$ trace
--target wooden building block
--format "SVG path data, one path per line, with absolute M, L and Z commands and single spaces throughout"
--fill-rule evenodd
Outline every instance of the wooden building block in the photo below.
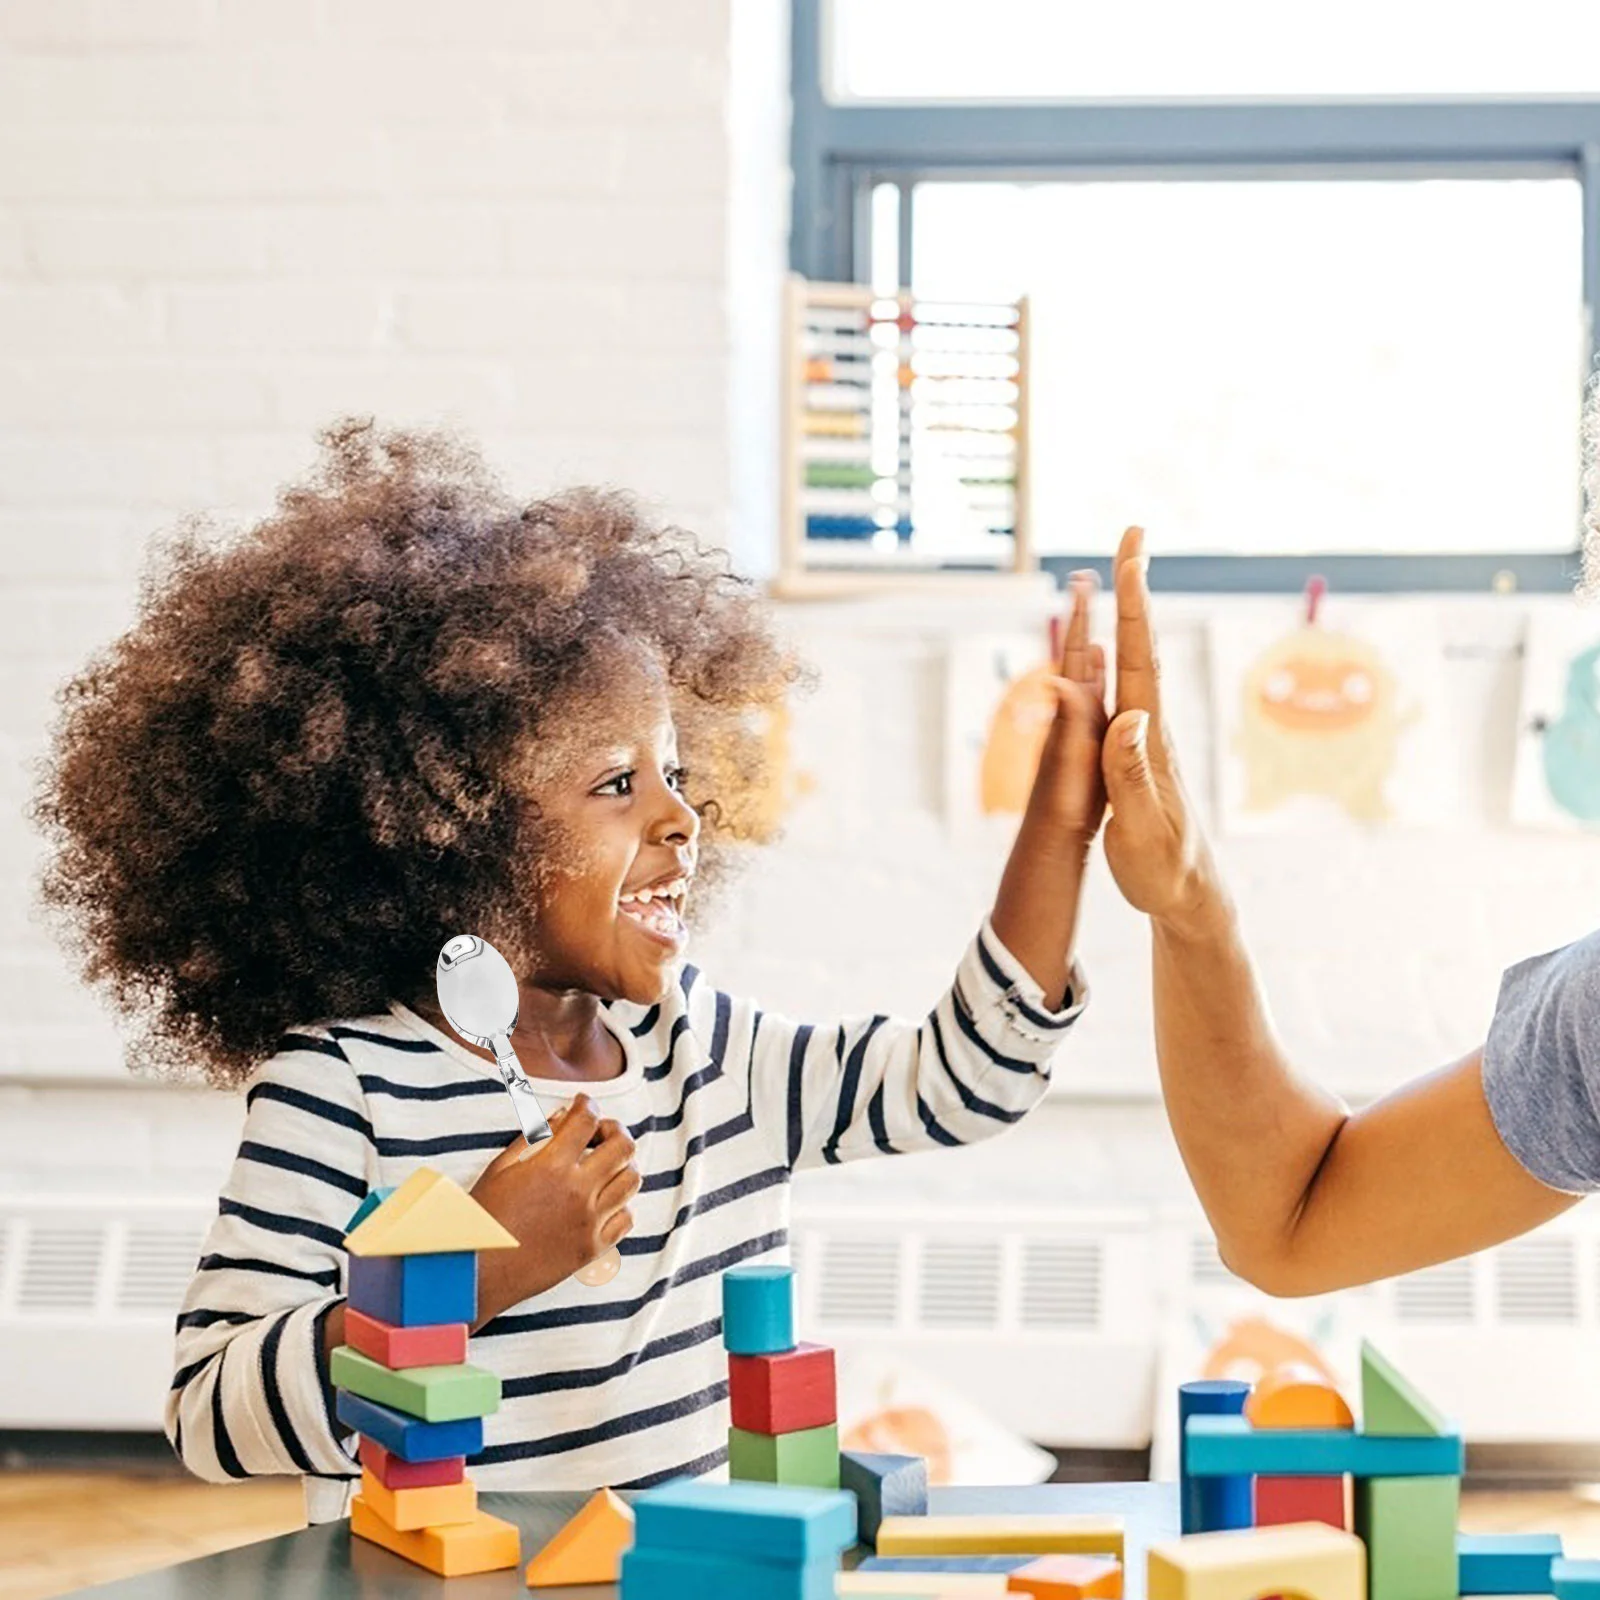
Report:
M 1367 1551 L 1354 1535 L 1315 1523 L 1201 1534 L 1152 1546 L 1148 1553 L 1147 1600 L 1250 1600 L 1265 1592 L 1291 1593 L 1303 1600 L 1365 1600 Z
M 1431 1437 L 1447 1435 L 1452 1431 L 1441 1415 L 1370 1342 L 1363 1340 L 1361 1348 L 1362 1384 L 1362 1430 L 1368 1434 Z
M 435 1324 L 475 1322 L 477 1314 L 477 1284 L 476 1255 L 472 1251 L 408 1256 L 348 1256 L 347 1280 L 348 1305 L 368 1316 L 392 1325 L 408 1327 Z
M 470 1521 L 477 1511 L 477 1486 L 467 1477 L 454 1484 L 396 1489 L 385 1486 L 369 1469 L 363 1469 L 360 1496 L 386 1524 L 398 1531 L 412 1531 L 435 1525 Z
M 728 1465 L 730 1479 L 837 1490 L 840 1486 L 840 1459 L 837 1425 L 830 1425 L 776 1435 L 749 1432 L 736 1427 L 729 1430 Z
M 1000 1600 L 1008 1594 L 1006 1587 L 1008 1576 L 1005 1572 L 927 1572 L 902 1575 L 892 1571 L 858 1569 L 842 1571 L 834 1579 L 837 1596 L 875 1596 L 879 1600 Z
M 426 1527 L 415 1531 L 401 1531 L 389 1526 L 359 1494 L 351 1499 L 351 1535 L 371 1541 L 441 1577 L 458 1577 L 516 1567 L 520 1561 L 520 1536 L 516 1526 L 478 1510 L 470 1521 Z
M 372 1189 L 361 1202 L 346 1224 L 345 1229 L 346 1234 L 354 1230 L 395 1192 L 395 1187 L 391 1186 Z
M 1183 1534 L 1249 1527 L 1252 1519 L 1252 1494 L 1249 1474 L 1201 1478 L 1191 1473 L 1188 1462 L 1188 1422 L 1196 1416 L 1241 1416 L 1251 1387 L 1239 1380 L 1195 1380 L 1178 1386 L 1179 1427 L 1180 1525 Z
M 1600 1560 L 1577 1560 L 1562 1558 L 1552 1563 L 1551 1584 L 1557 1600 L 1600 1600 Z
M 330 1377 L 335 1386 L 429 1422 L 447 1422 L 492 1414 L 500 1406 L 501 1382 L 498 1375 L 469 1364 L 420 1367 L 396 1371 L 381 1365 L 347 1345 L 338 1346 L 330 1354 Z
M 483 1428 L 481 1417 L 436 1423 L 426 1422 L 346 1390 L 338 1390 L 336 1397 L 336 1415 L 347 1427 L 380 1443 L 389 1453 L 413 1463 L 476 1455 L 483 1447 Z
M 349 1253 L 360 1256 L 401 1256 L 429 1253 L 452 1253 L 517 1247 L 517 1239 L 456 1182 L 434 1168 L 420 1167 L 384 1201 L 347 1234 L 345 1245 Z
M 1357 1478 L 1354 1494 L 1354 1532 L 1367 1544 L 1369 1600 L 1457 1600 L 1459 1574 L 1456 1547 L 1460 1498 L 1460 1477 Z
M 1343 1475 L 1327 1477 L 1295 1477 L 1261 1476 L 1254 1479 L 1255 1507 L 1254 1523 L 1260 1527 L 1316 1521 L 1347 1532 L 1349 1524 L 1347 1479 Z
M 1008 1587 L 1011 1592 L 1032 1596 L 1037 1600 L 1123 1600 L 1123 1567 L 1120 1561 L 1100 1557 L 1076 1555 L 1049 1555 L 1013 1571 L 1008 1578 Z
M 1342 1430 L 1252 1429 L 1244 1417 L 1196 1416 L 1187 1424 L 1188 1472 L 1197 1477 L 1243 1474 L 1290 1476 L 1328 1476 L 1347 1472 L 1357 1477 L 1419 1477 L 1460 1476 L 1465 1462 L 1461 1435 L 1384 1437 Z
M 910 1581 L 926 1575 L 958 1573 L 994 1575 L 1009 1578 L 1010 1574 L 1041 1558 L 1026 1552 L 1007 1554 L 894 1556 L 875 1556 L 864 1558 L 856 1570 L 904 1575 Z
M 466 1362 L 468 1346 L 468 1326 L 464 1322 L 408 1327 L 394 1326 L 346 1306 L 344 1329 L 346 1343 L 380 1365 L 395 1370 L 425 1366 L 452 1365 Z
M 835 1352 L 829 1347 L 801 1343 L 791 1350 L 759 1355 L 730 1355 L 728 1364 L 732 1425 L 747 1432 L 775 1435 L 824 1426 L 837 1422 Z
M 375 1439 L 363 1436 L 359 1440 L 358 1453 L 361 1464 L 388 1488 L 417 1488 L 439 1486 L 461 1482 L 465 1476 L 465 1456 L 459 1456 L 430 1461 L 409 1462 L 391 1453 Z
M 738 1355 L 770 1354 L 794 1349 L 794 1269 L 775 1265 L 753 1265 L 730 1268 L 722 1277 L 724 1344 L 730 1353 Z
M 919 1516 L 928 1514 L 927 1464 L 923 1457 L 843 1451 L 839 1461 L 840 1487 L 855 1495 L 858 1508 L 858 1532 L 861 1543 L 875 1545 L 879 1526 L 884 1516 Z
M 637 1545 L 695 1552 L 710 1551 L 729 1556 L 743 1555 L 780 1564 L 804 1565 L 824 1557 L 835 1563 L 838 1555 L 856 1541 L 856 1506 L 851 1496 L 842 1492 L 752 1482 L 720 1484 L 684 1479 L 642 1493 L 633 1501 Z
M 838 1558 L 817 1560 L 799 1565 L 783 1565 L 759 1560 L 636 1545 L 623 1554 L 620 1564 L 620 1593 L 627 1600 L 834 1600 Z
M 528 1587 L 615 1583 L 619 1575 L 621 1554 L 634 1542 L 635 1525 L 632 1509 L 609 1488 L 597 1492 L 530 1561 L 525 1576 Z
M 1097 1514 L 1059 1514 L 1055 1515 L 946 1515 L 884 1518 L 879 1530 L 877 1547 L 881 1556 L 937 1555 L 1070 1554 L 1115 1555 L 1120 1561 L 1124 1554 L 1123 1518 Z
M 1245 1402 L 1244 1416 L 1257 1428 L 1349 1429 L 1355 1427 L 1352 1410 L 1339 1391 L 1311 1368 L 1296 1363 L 1269 1372 L 1254 1388 Z
M 1458 1587 L 1463 1596 L 1552 1594 L 1551 1568 L 1563 1555 L 1562 1539 L 1557 1534 L 1457 1534 Z

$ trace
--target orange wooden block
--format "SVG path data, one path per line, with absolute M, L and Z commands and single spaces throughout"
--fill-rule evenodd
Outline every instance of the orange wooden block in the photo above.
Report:
M 614 1583 L 618 1582 L 621 1556 L 634 1542 L 634 1512 L 611 1489 L 602 1489 L 532 1558 L 526 1572 L 526 1583 L 531 1587 Z
M 1258 1382 L 1246 1401 L 1244 1415 L 1255 1428 L 1272 1429 L 1290 1428 L 1347 1429 L 1355 1427 L 1352 1410 L 1336 1389 L 1313 1368 L 1300 1364 L 1287 1364 L 1268 1373 Z
M 1007 1591 L 1033 1596 L 1038 1600 L 1123 1600 L 1123 1568 L 1119 1561 L 1090 1556 L 1059 1554 L 1046 1556 L 1009 1573 Z
M 477 1511 L 476 1486 L 468 1477 L 456 1483 L 422 1487 L 390 1488 L 369 1468 L 363 1468 L 361 1494 L 369 1506 L 391 1527 L 398 1531 L 412 1531 L 436 1525 L 470 1521 Z
M 384 1521 L 360 1494 L 351 1501 L 351 1532 L 439 1576 L 455 1577 L 516 1567 L 520 1560 L 520 1535 L 516 1526 L 478 1510 L 470 1521 L 426 1527 L 415 1531 L 399 1531 Z

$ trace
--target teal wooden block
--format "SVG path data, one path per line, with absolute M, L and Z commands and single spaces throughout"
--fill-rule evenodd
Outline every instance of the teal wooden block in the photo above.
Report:
M 780 1564 L 801 1565 L 821 1559 L 833 1561 L 856 1540 L 856 1503 L 853 1495 L 841 1491 L 751 1482 L 718 1484 L 682 1479 L 642 1493 L 634 1501 L 636 1546 L 757 1559 Z
M 1563 1558 L 1553 1561 L 1551 1571 L 1551 1587 L 1558 1600 L 1600 1600 L 1600 1560 L 1575 1560 Z
M 1559 1534 L 1473 1534 L 1459 1533 L 1456 1540 L 1460 1591 L 1463 1596 L 1500 1595 L 1542 1595 L 1551 1593 L 1551 1570 L 1554 1562 L 1562 1558 L 1563 1548 Z
M 794 1349 L 794 1272 L 789 1266 L 753 1265 L 730 1268 L 722 1277 L 724 1344 L 730 1353 L 740 1355 L 772 1354 Z
M 1255 1429 L 1241 1416 L 1194 1416 L 1187 1422 L 1187 1470 L 1192 1477 L 1221 1477 L 1244 1474 L 1276 1476 L 1332 1476 L 1348 1472 L 1357 1478 L 1460 1476 L 1464 1468 L 1464 1446 L 1460 1435 L 1391 1437 L 1362 1434 L 1344 1430 L 1298 1429 Z
M 742 1560 L 678 1550 L 642 1547 L 637 1543 L 621 1557 L 619 1590 L 622 1600 L 834 1600 L 838 1558 L 788 1566 L 751 1559 Z
M 1456 1477 L 1414 1477 L 1361 1477 L 1354 1485 L 1354 1531 L 1368 1548 L 1368 1600 L 1459 1600 L 1459 1575 L 1456 1544 L 1460 1505 L 1460 1480 Z
M 351 1232 L 396 1191 L 392 1186 L 372 1190 L 361 1202 L 346 1224 L 344 1230 L 346 1234 Z

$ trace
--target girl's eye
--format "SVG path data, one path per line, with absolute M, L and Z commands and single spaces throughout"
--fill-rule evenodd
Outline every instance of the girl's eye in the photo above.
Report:
M 669 768 L 666 774 L 666 779 L 670 787 L 681 792 L 688 776 L 686 769 L 680 766 Z
M 632 794 L 632 782 L 635 775 L 634 771 L 629 770 L 602 784 L 594 793 L 602 795 L 614 794 L 620 797 L 626 797 Z M 682 766 L 676 766 L 667 769 L 664 775 L 668 786 L 680 792 L 688 774 Z

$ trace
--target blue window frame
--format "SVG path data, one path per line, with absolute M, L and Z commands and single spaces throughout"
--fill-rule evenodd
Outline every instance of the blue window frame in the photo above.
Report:
M 825 94 L 827 0 L 792 0 L 793 184 L 792 266 L 811 279 L 870 282 L 872 192 L 885 183 L 899 188 L 898 253 L 902 282 L 909 282 L 916 185 L 931 180 L 997 181 L 1144 177 L 1204 179 L 1264 177 L 1546 177 L 1554 173 L 1577 179 L 1582 197 L 1582 291 L 1587 331 L 1585 372 L 1594 368 L 1600 287 L 1600 97 L 1535 99 L 1134 103 L 836 103 Z M 1344 593 L 1406 590 L 1476 592 L 1498 587 L 1554 593 L 1570 588 L 1580 567 L 1576 514 L 1571 551 L 1472 554 L 1157 556 L 1151 581 L 1168 589 L 1292 592 L 1317 572 Z M 1108 565 L 1100 555 L 1045 554 L 1041 564 L 1053 571 Z

